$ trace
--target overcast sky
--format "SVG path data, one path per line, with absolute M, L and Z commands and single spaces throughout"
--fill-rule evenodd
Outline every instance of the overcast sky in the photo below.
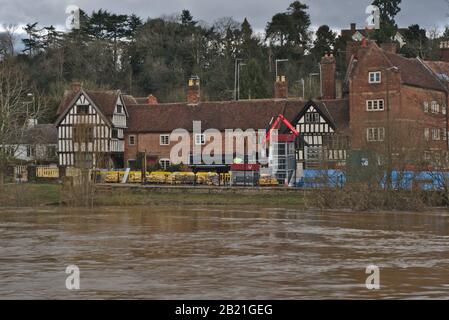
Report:
M 42 25 L 48 25 L 52 24 L 63 28 L 66 19 L 65 8 L 70 4 L 75 4 L 88 13 L 102 8 L 115 13 L 135 13 L 145 19 L 149 17 L 158 17 L 162 15 L 168 15 L 179 12 L 183 9 L 189 9 L 196 20 L 203 20 L 211 23 L 218 18 L 226 16 L 231 16 L 240 21 L 247 17 L 255 30 L 262 31 L 274 13 L 284 11 L 293 0 L 0 0 L 0 23 L 12 23 L 23 24 L 37 22 Z M 352 21 L 362 26 L 366 18 L 365 9 L 373 0 L 301 0 L 309 5 L 312 22 L 315 27 L 326 23 L 335 29 L 346 28 Z M 401 27 L 416 23 L 426 27 L 438 26 L 442 27 L 449 23 L 449 6 L 446 0 L 402 0 L 402 10 L 397 19 Z

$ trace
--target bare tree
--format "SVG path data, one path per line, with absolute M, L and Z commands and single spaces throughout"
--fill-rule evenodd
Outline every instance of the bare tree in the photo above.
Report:
M 16 30 L 17 32 L 18 26 L 15 24 L 3 24 L 3 29 L 5 30 L 4 32 L 0 34 L 0 57 L 4 58 L 7 57 L 13 56 L 15 52 Z
M 40 96 L 28 82 L 25 74 L 20 66 L 7 61 L 0 62 L 0 184 L 4 184 L 4 173 L 7 166 L 11 164 L 17 151 L 19 143 L 22 141 L 31 121 L 40 117 L 44 111 L 44 104 Z

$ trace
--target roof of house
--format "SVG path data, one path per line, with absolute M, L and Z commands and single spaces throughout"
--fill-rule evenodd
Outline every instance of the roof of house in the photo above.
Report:
M 357 31 L 365 37 L 367 37 L 369 32 L 373 32 L 375 30 L 370 30 L 365 28 L 363 29 L 342 29 L 341 32 L 341 36 L 345 38 L 352 37 Z M 404 35 L 408 28 L 400 28 L 397 30 L 399 34 Z
M 120 90 L 100 91 L 96 91 L 86 90 L 82 89 L 105 116 L 112 116 L 115 109 L 116 103 L 118 98 L 120 94 Z M 57 115 L 58 117 L 65 112 L 67 108 L 71 107 L 71 104 L 75 98 L 79 93 L 80 91 L 66 90 L 64 94 L 63 98 L 58 108 Z M 132 104 L 136 102 L 131 96 L 124 95 L 124 103 L 127 104 L 127 102 Z
M 424 61 L 424 62 L 437 76 L 440 80 L 447 82 L 449 82 L 449 62 L 441 61 Z
M 389 53 L 385 52 L 386 56 L 393 66 L 398 67 L 401 73 L 402 82 L 409 85 L 441 91 L 446 91 L 446 89 L 430 70 L 417 58 L 406 58 L 398 54 Z
M 130 116 L 127 132 L 142 132 L 150 133 L 171 132 L 176 129 L 185 129 L 192 132 L 193 121 L 201 121 L 202 130 L 215 129 L 222 131 L 226 129 L 240 129 L 244 130 L 251 129 L 266 129 L 273 118 L 281 114 L 291 121 L 303 110 L 308 101 L 297 99 L 281 100 L 273 99 L 265 99 L 261 100 L 246 100 L 222 102 L 203 102 L 197 105 L 190 105 L 186 103 L 176 103 L 152 105 L 145 104 L 127 106 Z M 348 100 L 329 100 L 316 102 L 330 120 L 335 122 L 337 126 L 346 126 L 349 120 Z
M 307 103 L 304 107 L 296 116 L 292 121 L 293 123 L 299 121 L 302 116 L 306 113 L 309 106 L 314 106 L 330 123 L 334 128 L 339 131 L 343 131 L 349 127 L 349 99 L 335 99 L 333 100 L 312 100 Z
M 56 126 L 53 124 L 38 124 L 25 131 L 23 138 L 21 139 L 23 144 L 57 144 L 58 137 L 57 132 Z
M 417 58 L 407 58 L 399 54 L 389 52 L 382 49 L 373 41 L 368 43 L 367 47 L 360 47 L 351 59 L 351 62 L 348 69 L 348 73 L 346 77 L 346 82 L 350 79 L 351 75 L 355 70 L 357 65 L 362 61 L 370 49 L 379 50 L 383 53 L 389 66 L 398 68 L 401 76 L 402 83 L 407 85 L 440 91 L 447 91 L 446 87 L 442 84 L 431 70 L 424 63 L 424 62 Z

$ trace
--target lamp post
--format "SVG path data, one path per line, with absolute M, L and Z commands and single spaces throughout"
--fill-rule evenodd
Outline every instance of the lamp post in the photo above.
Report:
M 237 100 L 237 95 L 238 77 L 238 68 L 240 61 L 241 61 L 245 60 L 241 58 L 236 58 L 235 61 L 235 75 L 234 92 L 234 100 Z
M 275 67 L 276 71 L 276 80 L 278 76 L 278 63 L 284 62 L 288 62 L 290 60 L 286 59 L 276 59 L 276 63 L 275 61 L 276 67 L 275 65 L 276 69 Z
M 242 66 L 246 66 L 246 64 L 244 63 L 239 63 L 238 66 L 238 71 L 237 80 L 238 84 L 237 95 L 237 100 L 240 100 L 240 71 Z

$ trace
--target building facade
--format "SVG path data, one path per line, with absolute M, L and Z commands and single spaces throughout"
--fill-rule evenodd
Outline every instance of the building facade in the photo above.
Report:
M 81 86 L 76 86 L 66 92 L 58 110 L 56 125 L 58 132 L 58 153 L 59 165 L 92 168 L 124 168 L 123 160 L 125 148 L 124 137 L 124 132 L 128 125 L 128 114 L 126 103 L 131 98 L 123 95 L 118 91 L 97 92 L 84 90 Z

